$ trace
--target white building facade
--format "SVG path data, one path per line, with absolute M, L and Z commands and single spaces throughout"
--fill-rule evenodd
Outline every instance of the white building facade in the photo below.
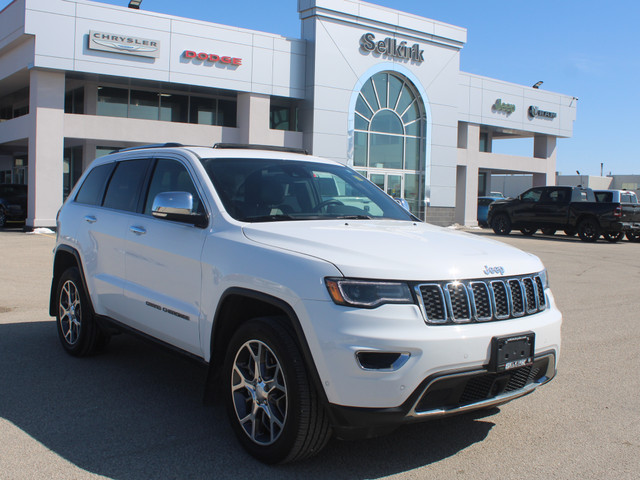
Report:
M 393 196 L 406 199 L 416 216 L 436 224 L 476 224 L 476 199 L 490 184 L 491 174 L 520 173 L 533 175 L 535 185 L 555 183 L 556 139 L 571 136 L 576 113 L 576 98 L 460 72 L 460 53 L 466 41 L 466 29 L 355 0 L 299 0 L 298 7 L 302 24 L 302 39 L 292 39 L 272 34 L 82 0 L 16 0 L 0 12 L 0 183 L 27 183 L 29 194 L 28 227 L 55 226 L 55 214 L 80 174 L 94 158 L 117 148 L 152 143 L 178 142 L 187 145 L 212 145 L 217 142 L 263 144 L 305 148 L 311 153 L 349 164 Z M 522 157 L 491 153 L 496 140 L 532 137 L 532 156 Z

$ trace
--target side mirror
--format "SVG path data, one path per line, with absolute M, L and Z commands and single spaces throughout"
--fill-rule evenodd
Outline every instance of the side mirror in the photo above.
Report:
M 393 197 L 396 202 L 397 203 L 405 209 L 405 210 L 410 211 L 410 207 L 406 199 Z
M 152 214 L 154 217 L 184 223 L 191 224 L 197 227 L 203 228 L 207 226 L 207 216 L 201 213 L 193 212 L 193 197 L 191 193 L 185 192 L 160 192 L 154 199 L 152 206 Z

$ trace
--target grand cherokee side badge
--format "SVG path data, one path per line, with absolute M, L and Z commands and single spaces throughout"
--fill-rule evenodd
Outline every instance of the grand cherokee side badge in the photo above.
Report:
M 491 275 L 495 274 L 504 275 L 505 271 L 504 267 L 500 266 L 492 267 L 485 265 L 485 270 L 484 268 L 483 273 L 486 275 Z

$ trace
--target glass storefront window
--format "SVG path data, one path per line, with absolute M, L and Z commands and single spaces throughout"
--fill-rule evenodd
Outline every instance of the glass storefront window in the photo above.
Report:
M 217 100 L 218 104 L 218 110 L 217 121 L 216 125 L 228 127 L 236 127 L 237 121 L 236 122 L 237 114 L 237 105 L 236 101 L 226 100 Z
M 190 123 L 209 125 L 216 125 L 216 100 L 211 98 L 191 97 L 190 100 Z
M 129 117 L 132 118 L 155 120 L 159 119 L 159 94 L 154 92 L 134 90 L 131 90 L 130 94 Z
M 364 133 L 358 132 L 355 133 L 354 150 L 354 166 L 367 166 L 367 159 L 368 135 Z
M 128 99 L 129 93 L 127 89 L 108 87 L 98 87 L 97 114 L 100 115 L 118 117 L 128 117 Z
M 421 216 L 423 208 L 419 200 L 423 192 L 426 119 L 422 102 L 415 89 L 407 80 L 392 72 L 381 72 L 368 79 L 364 84 L 356 100 L 354 116 L 354 152 L 353 161 L 354 167 L 363 167 L 370 179 L 388 193 L 398 198 L 407 198 L 414 214 Z
M 407 201 L 412 212 L 420 212 L 420 195 L 422 183 L 422 175 L 418 174 L 414 174 L 406 173 L 404 179 L 404 193 L 403 198 Z
M 221 99 L 165 93 L 158 91 L 131 90 L 120 88 L 99 86 L 98 93 L 97 115 L 177 122 L 235 127 L 237 123 L 237 103 L 235 99 Z M 72 102 L 68 97 L 65 104 L 65 108 L 71 108 Z M 297 121 L 297 117 L 293 120 Z
M 295 102 L 286 102 L 282 100 L 278 100 L 276 104 L 272 103 L 270 106 L 270 119 L 269 128 L 271 129 L 293 131 L 299 131 L 298 116 L 298 108 Z
M 82 174 L 82 159 L 83 149 L 80 145 L 75 147 L 68 147 L 64 149 L 63 158 L 63 198 L 66 199 L 78 180 Z
M 369 166 L 377 168 L 402 169 L 403 149 L 403 140 L 402 136 L 395 136 L 380 134 L 370 134 L 370 140 L 371 148 L 369 154 Z
M 270 105 L 270 129 L 283 130 L 291 130 L 291 114 L 290 107 L 282 106 Z
M 74 114 L 84 114 L 84 87 L 80 87 L 69 91 L 65 92 L 65 99 L 64 112 Z
M 188 96 L 160 93 L 160 120 L 165 121 L 187 123 L 188 101 Z

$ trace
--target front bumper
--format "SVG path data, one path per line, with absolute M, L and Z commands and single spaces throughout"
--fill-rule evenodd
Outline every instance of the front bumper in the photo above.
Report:
M 338 437 L 345 439 L 368 437 L 389 431 L 403 424 L 416 422 L 498 406 L 533 392 L 537 387 L 550 381 L 556 375 L 556 357 L 553 351 L 536 356 L 532 365 L 522 367 L 503 373 L 493 373 L 483 369 L 445 373 L 426 378 L 401 406 L 393 408 L 363 408 L 329 405 L 329 413 Z
M 492 337 L 516 335 L 528 331 L 535 332 L 535 356 L 553 354 L 551 370 L 542 375 L 552 379 L 560 349 L 561 314 L 556 308 L 551 292 L 546 290 L 548 305 L 546 310 L 529 316 L 500 321 L 450 325 L 427 325 L 417 305 L 387 305 L 371 310 L 340 307 L 329 302 L 305 302 L 306 320 L 314 319 L 312 331 L 305 332 L 324 392 L 329 404 L 347 408 L 352 407 L 368 409 L 400 409 L 404 417 L 414 405 L 407 409 L 413 397 L 423 394 L 427 382 L 455 372 L 486 372 L 490 362 Z M 400 354 L 396 363 L 393 357 L 388 365 L 370 365 L 362 360 L 363 352 L 373 359 L 378 353 L 383 361 L 386 353 Z M 428 410 L 418 409 L 411 415 L 426 416 Z M 452 402 L 448 401 L 437 407 L 449 408 Z

